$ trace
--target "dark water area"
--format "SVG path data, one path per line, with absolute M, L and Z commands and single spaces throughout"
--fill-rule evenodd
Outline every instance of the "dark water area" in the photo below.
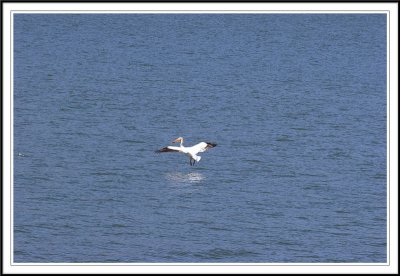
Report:
M 14 19 L 14 128 L 13 245 L 15 262 L 100 262 L 133 263 L 137 262 L 262 263 L 384 263 L 387 259 L 387 159 L 386 15 L 382 14 L 15 14 Z M 190 167 L 188 157 L 180 154 L 154 154 L 155 150 L 165 146 L 178 136 L 183 136 L 187 147 L 202 141 L 216 142 L 218 146 L 201 154 L 203 160 Z

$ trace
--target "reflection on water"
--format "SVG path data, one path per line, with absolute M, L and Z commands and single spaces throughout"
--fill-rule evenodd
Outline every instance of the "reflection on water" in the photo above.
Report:
M 172 173 L 167 173 L 166 176 L 167 180 L 174 182 L 187 183 L 195 183 L 200 182 L 205 179 L 205 176 L 203 174 L 195 172 L 187 173 L 174 172 Z

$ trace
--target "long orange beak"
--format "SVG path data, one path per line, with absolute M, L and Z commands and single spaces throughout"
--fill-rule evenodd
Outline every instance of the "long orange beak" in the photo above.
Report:
M 180 142 L 180 138 L 178 138 L 173 141 L 171 142 L 173 143 Z

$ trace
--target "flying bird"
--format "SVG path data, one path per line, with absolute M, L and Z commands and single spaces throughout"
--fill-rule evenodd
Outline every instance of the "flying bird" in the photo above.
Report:
M 180 147 L 174 146 L 168 146 L 154 152 L 157 152 L 155 153 L 174 152 L 180 152 L 185 154 L 189 156 L 190 160 L 190 164 L 192 167 L 195 163 L 200 161 L 201 157 L 197 155 L 198 153 L 203 152 L 207 150 L 216 146 L 218 145 L 214 143 L 205 142 L 201 142 L 191 147 L 187 147 L 183 146 L 183 136 L 178 138 L 171 142 L 174 143 L 180 143 Z

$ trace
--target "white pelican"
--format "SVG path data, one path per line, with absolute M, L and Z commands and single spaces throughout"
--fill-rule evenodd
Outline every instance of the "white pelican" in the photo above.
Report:
M 201 142 L 191 147 L 184 147 L 183 144 L 183 136 L 178 138 L 171 142 L 173 143 L 180 142 L 180 146 L 179 147 L 173 146 L 168 146 L 156 151 L 156 153 L 171 152 L 180 152 L 185 154 L 189 156 L 190 158 L 190 165 L 193 166 L 197 160 L 198 163 L 202 157 L 197 155 L 198 153 L 203 152 L 210 148 L 217 146 L 217 144 L 213 143 L 211 143 Z

